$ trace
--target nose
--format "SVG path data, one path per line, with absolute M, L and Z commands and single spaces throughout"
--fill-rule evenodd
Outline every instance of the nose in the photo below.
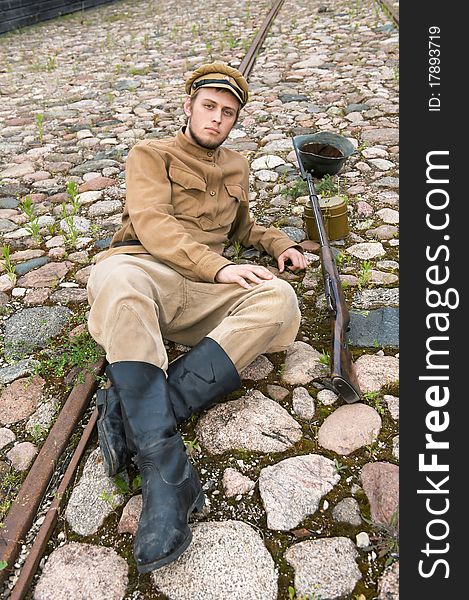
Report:
M 221 109 L 215 109 L 212 114 L 212 120 L 217 123 L 220 124 L 222 119 L 222 113 Z

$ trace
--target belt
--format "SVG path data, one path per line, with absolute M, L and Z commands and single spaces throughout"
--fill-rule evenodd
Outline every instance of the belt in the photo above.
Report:
M 112 247 L 118 247 L 130 245 L 141 245 L 141 243 L 139 240 L 133 239 L 129 239 L 131 240 L 126 240 L 115 243 L 114 243 Z

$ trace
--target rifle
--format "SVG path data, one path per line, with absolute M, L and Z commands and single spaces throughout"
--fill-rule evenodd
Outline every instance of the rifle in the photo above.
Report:
M 300 142 L 298 138 L 306 136 L 297 136 L 293 138 L 293 142 L 303 180 L 307 182 L 311 206 L 316 220 L 319 237 L 321 262 L 326 301 L 330 316 L 332 337 L 331 346 L 331 372 L 330 379 L 323 382 L 325 386 L 331 388 L 348 403 L 353 403 L 361 400 L 361 394 L 354 366 L 352 362 L 346 334 L 349 329 L 350 318 L 336 264 L 334 260 L 325 228 L 317 194 L 315 190 L 311 170 L 307 170 L 300 155 Z M 330 173 L 338 172 L 345 161 L 343 157 L 331 164 Z M 324 161 L 320 160 L 321 166 L 319 170 L 323 175 L 329 167 L 324 167 Z

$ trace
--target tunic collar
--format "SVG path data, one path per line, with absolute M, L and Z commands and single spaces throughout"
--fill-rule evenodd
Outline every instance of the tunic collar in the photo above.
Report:
M 219 153 L 219 148 L 213 149 L 205 148 L 191 141 L 185 134 L 185 125 L 177 133 L 176 138 L 176 142 L 179 147 L 185 152 L 199 159 L 211 162 L 215 161 L 218 157 Z

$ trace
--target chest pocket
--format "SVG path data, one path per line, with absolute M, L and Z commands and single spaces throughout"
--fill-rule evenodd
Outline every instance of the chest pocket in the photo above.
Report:
M 225 196 L 225 200 L 219 208 L 216 218 L 217 224 L 220 226 L 231 226 L 236 217 L 240 204 L 245 198 L 245 194 L 242 186 L 235 184 L 225 184 L 226 195 Z
M 169 175 L 172 185 L 172 199 L 175 216 L 181 215 L 198 218 L 204 213 L 204 204 L 206 195 L 206 182 L 200 177 L 191 172 L 172 165 L 169 167 Z

